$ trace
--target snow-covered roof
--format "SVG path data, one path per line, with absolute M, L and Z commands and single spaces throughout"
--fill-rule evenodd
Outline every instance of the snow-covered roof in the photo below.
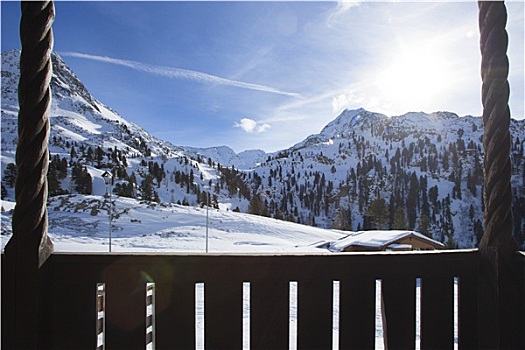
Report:
M 384 231 L 374 230 L 368 231 L 360 231 L 352 233 L 336 241 L 331 244 L 330 250 L 335 251 L 341 251 L 350 246 L 368 247 L 372 250 L 376 250 L 382 247 L 391 245 L 395 242 L 401 239 L 409 236 L 418 238 L 422 240 L 441 247 L 445 247 L 443 244 L 428 237 L 418 232 L 413 231 L 393 230 Z

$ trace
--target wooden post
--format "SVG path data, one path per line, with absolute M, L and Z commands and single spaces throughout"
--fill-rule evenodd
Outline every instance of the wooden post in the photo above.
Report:
M 52 1 L 28 2 L 22 1 L 21 8 L 20 36 L 22 47 L 20 62 L 20 78 L 18 88 L 19 109 L 18 120 L 18 142 L 16 156 L 18 171 L 15 190 L 16 204 L 12 220 L 13 234 L 5 249 L 5 255 L 2 282 L 7 283 L 2 285 L 2 307 L 7 307 L 6 312 L 2 311 L 2 328 L 8 334 L 2 334 L 2 344 L 4 348 L 25 349 L 40 348 L 38 339 L 39 325 L 39 300 L 41 296 L 39 289 L 40 268 L 53 251 L 53 246 L 47 235 L 47 174 L 49 158 L 48 149 L 49 127 L 49 113 L 51 97 L 50 84 L 52 73 L 51 53 L 53 42 L 52 25 L 54 18 L 54 5 Z
M 524 348 L 524 311 L 523 307 L 524 289 L 517 252 L 518 246 L 512 235 L 513 219 L 511 208 L 512 202 L 510 149 L 511 139 L 509 130 L 510 112 L 508 105 L 510 87 L 507 80 L 509 64 L 506 52 L 509 38 L 505 29 L 507 18 L 505 3 L 498 1 L 479 1 L 480 46 L 482 57 L 481 70 L 484 136 L 483 140 L 485 153 L 484 162 L 484 201 L 485 205 L 484 222 L 485 231 L 479 246 L 481 261 L 479 299 L 479 322 L 480 346 L 484 348 Z

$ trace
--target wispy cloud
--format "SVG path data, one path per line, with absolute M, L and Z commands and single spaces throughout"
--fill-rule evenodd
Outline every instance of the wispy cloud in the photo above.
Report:
M 123 66 L 135 70 L 164 77 L 168 78 L 189 80 L 205 84 L 222 85 L 277 94 L 298 98 L 302 96 L 297 93 L 283 91 L 269 86 L 251 83 L 228 79 L 197 71 L 182 69 L 178 68 L 152 65 L 134 61 L 118 59 L 105 56 L 99 56 L 74 52 L 62 52 L 61 56 L 81 58 L 107 63 Z
M 360 5 L 360 0 L 349 1 L 347 0 L 339 0 L 335 9 L 328 15 L 327 20 L 327 24 L 329 27 L 336 23 L 342 15 L 343 15 L 351 9 Z
M 246 132 L 247 133 L 261 133 L 266 131 L 272 126 L 268 125 L 270 124 L 257 122 L 255 120 L 247 118 L 243 118 L 238 122 L 234 122 L 234 127 L 236 127 L 240 128 Z

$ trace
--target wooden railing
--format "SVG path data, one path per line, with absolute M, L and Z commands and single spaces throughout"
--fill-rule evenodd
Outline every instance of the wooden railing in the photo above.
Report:
M 249 348 L 254 349 L 288 349 L 290 344 L 289 319 L 290 281 L 297 282 L 297 324 L 296 341 L 298 349 L 331 349 L 333 344 L 333 281 L 339 281 L 338 323 L 339 335 L 338 344 L 340 349 L 373 349 L 375 344 L 376 280 L 382 280 L 383 325 L 385 344 L 389 349 L 414 349 L 416 332 L 416 278 L 421 280 L 420 348 L 454 348 L 454 280 L 458 281 L 458 348 L 478 348 L 478 281 L 479 255 L 477 250 L 455 251 L 396 253 L 350 253 L 323 255 L 247 255 L 53 254 L 41 269 L 41 283 L 39 343 L 42 348 L 65 349 L 96 349 L 102 338 L 105 349 L 143 349 L 154 340 L 157 349 L 196 349 L 195 287 L 197 283 L 204 285 L 204 345 L 206 349 L 242 349 L 243 342 L 243 285 L 249 281 Z M 146 288 L 154 282 L 154 297 Z

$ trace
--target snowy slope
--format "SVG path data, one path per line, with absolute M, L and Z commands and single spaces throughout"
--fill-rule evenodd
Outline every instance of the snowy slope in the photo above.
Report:
M 152 155 L 168 154 L 174 155 L 178 152 L 174 146 L 153 137 L 139 126 L 126 120 L 115 112 L 92 97 L 84 86 L 56 53 L 52 53 L 53 74 L 51 82 L 52 102 L 50 113 L 51 134 L 50 139 L 50 153 L 64 155 L 69 153 L 69 146 L 74 143 L 81 144 L 87 147 L 121 148 L 127 154 L 145 155 L 145 148 L 141 146 L 147 144 Z M 17 91 L 19 50 L 10 50 L 2 53 L 2 107 L 1 111 L 2 133 L 2 172 L 5 168 L 6 163 L 12 161 L 17 141 L 17 122 L 18 104 Z
M 113 198 L 112 251 L 120 252 L 204 252 L 206 244 L 206 208 L 185 207 L 181 205 L 148 203 L 129 198 Z M 209 252 L 327 252 L 327 249 L 317 249 L 313 244 L 323 241 L 332 241 L 341 238 L 344 234 L 328 230 L 252 215 L 210 208 L 208 212 L 208 220 Z M 52 198 L 48 206 L 49 216 L 49 234 L 55 246 L 55 251 L 65 252 L 72 251 L 107 251 L 109 239 L 109 199 L 100 196 L 63 195 Z M 9 202 L 1 202 L 6 211 L 2 213 L 2 223 L 10 233 L 11 219 L 8 210 L 13 207 Z M 10 237 L 10 234 L 1 236 L 2 250 Z

